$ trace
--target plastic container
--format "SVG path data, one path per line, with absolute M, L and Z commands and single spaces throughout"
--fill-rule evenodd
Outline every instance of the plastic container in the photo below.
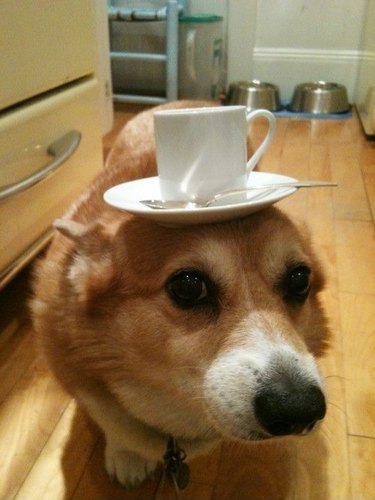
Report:
M 198 14 L 180 18 L 179 27 L 179 98 L 216 100 L 225 87 L 224 74 L 224 46 L 223 17 L 210 14 Z

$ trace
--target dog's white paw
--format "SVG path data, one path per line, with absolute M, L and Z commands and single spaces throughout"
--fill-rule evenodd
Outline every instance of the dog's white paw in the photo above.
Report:
M 157 462 L 147 461 L 138 455 L 123 449 L 118 449 L 107 445 L 105 453 L 105 463 L 107 472 L 111 480 L 117 480 L 119 483 L 127 488 L 134 488 L 140 485 L 147 477 L 151 475 L 157 466 Z

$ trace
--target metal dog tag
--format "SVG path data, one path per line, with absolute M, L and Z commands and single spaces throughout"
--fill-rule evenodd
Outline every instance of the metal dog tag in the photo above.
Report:
M 179 489 L 182 490 L 186 488 L 188 486 L 190 478 L 190 471 L 189 467 L 186 463 L 182 462 L 180 462 L 176 467 L 175 475 L 176 483 Z
M 170 479 L 173 483 L 177 491 L 186 488 L 189 482 L 190 478 L 190 470 L 188 465 L 184 462 L 186 455 L 184 451 L 178 446 L 176 441 L 174 438 L 170 437 L 168 441 L 167 450 L 164 456 L 165 470 Z

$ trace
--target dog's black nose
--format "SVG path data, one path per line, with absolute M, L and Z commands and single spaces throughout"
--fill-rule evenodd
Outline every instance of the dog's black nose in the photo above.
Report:
M 312 430 L 317 421 L 323 419 L 326 412 L 326 407 L 325 398 L 320 388 L 315 385 L 307 385 L 302 383 L 298 388 L 298 384 L 289 384 L 285 382 L 274 382 L 270 385 L 259 390 L 255 398 L 255 414 L 260 424 L 272 435 L 277 436 L 302 433 Z

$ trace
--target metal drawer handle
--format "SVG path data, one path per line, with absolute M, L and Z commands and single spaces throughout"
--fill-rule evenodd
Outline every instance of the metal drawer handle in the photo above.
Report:
M 63 136 L 49 145 L 47 151 L 49 155 L 53 156 L 53 160 L 43 167 L 28 177 L 18 182 L 6 185 L 0 189 L 0 200 L 7 198 L 25 190 L 38 183 L 53 172 L 67 160 L 76 150 L 81 140 L 81 133 L 75 130 L 72 130 Z

